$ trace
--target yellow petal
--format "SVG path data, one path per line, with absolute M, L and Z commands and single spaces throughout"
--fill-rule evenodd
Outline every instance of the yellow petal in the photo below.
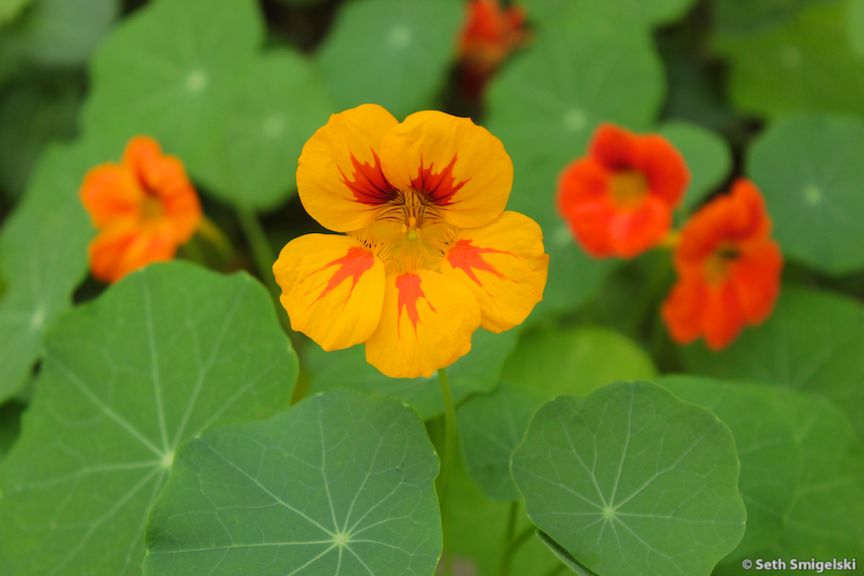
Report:
M 387 284 L 380 324 L 366 344 L 366 360 L 387 376 L 399 378 L 429 377 L 436 371 L 449 365 L 470 351 L 472 334 L 480 324 L 480 309 L 470 290 L 462 284 L 433 271 L 423 270 L 415 273 L 394 274 L 387 277 Z
M 485 225 L 500 215 L 506 204 L 512 187 L 513 165 L 500 140 L 485 129 L 474 124 L 470 119 L 460 118 L 436 111 L 425 111 L 413 114 L 387 133 L 381 146 L 381 158 L 385 175 L 392 184 L 401 190 L 413 189 L 425 194 L 433 203 L 441 207 L 445 221 L 455 226 L 465 228 Z
M 331 116 L 326 125 L 321 128 L 306 142 L 300 157 L 297 172 L 297 184 L 299 196 L 306 211 L 323 226 L 334 231 L 345 232 L 366 227 L 374 220 L 376 207 L 396 194 L 381 170 L 379 149 L 384 136 L 398 122 L 387 110 L 378 105 L 366 104 Z
M 290 317 L 292 329 L 304 333 L 327 351 L 346 348 L 366 340 L 374 331 L 381 315 L 385 285 L 384 265 L 361 243 L 351 237 L 320 234 L 310 234 L 294 239 L 285 246 L 273 266 L 273 272 L 282 290 L 280 301 Z
M 482 313 L 482 327 L 493 332 L 501 332 L 522 323 L 542 297 L 547 278 L 548 256 L 544 251 L 542 232 L 538 224 L 520 213 L 507 211 L 489 225 L 480 228 L 463 230 L 452 245 L 442 266 L 442 274 L 468 285 L 479 302 Z

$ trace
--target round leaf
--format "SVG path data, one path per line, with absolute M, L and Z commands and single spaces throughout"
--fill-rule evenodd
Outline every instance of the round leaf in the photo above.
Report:
M 732 167 L 732 154 L 728 145 L 721 136 L 700 126 L 683 122 L 670 122 L 662 126 L 659 132 L 669 140 L 683 156 L 690 172 L 691 180 L 682 202 L 681 209 L 685 211 L 692 210 L 716 187 L 726 179 Z
M 672 576 L 708 576 L 718 561 L 736 547 L 744 532 L 746 512 L 738 490 L 739 466 L 734 439 L 728 428 L 707 411 L 681 401 L 652 383 L 625 383 L 606 386 L 583 399 L 565 396 L 550 402 L 535 415 L 523 442 L 513 455 L 512 472 L 533 522 L 586 568 L 603 576 Z
M 455 57 L 456 35 L 462 20 L 464 5 L 458 0 L 365 0 L 345 3 L 318 55 L 321 72 L 337 109 L 343 109 L 370 102 L 382 105 L 398 118 L 428 106 L 445 81 L 449 68 Z
M 140 575 L 144 554 L 143 532 L 148 511 L 169 472 L 178 447 L 216 422 L 269 414 L 289 398 L 297 371 L 296 357 L 278 324 L 268 293 L 247 275 L 222 277 L 186 264 L 174 263 L 154 266 L 128 276 L 95 301 L 67 314 L 55 325 L 46 344 L 46 355 L 31 405 L 24 418 L 20 438 L 0 468 L 0 554 L 16 566 L 15 576 L 58 574 L 89 574 L 93 576 Z
M 864 268 L 864 245 L 859 240 L 859 224 L 864 218 L 864 194 L 860 193 L 864 172 L 864 121 L 855 118 L 829 117 L 802 117 L 776 123 L 755 142 L 748 153 L 748 169 L 763 192 L 774 223 L 775 234 L 785 255 L 820 270 L 835 274 L 841 274 Z
M 255 62 L 248 78 L 223 121 L 223 132 L 199 170 L 200 177 L 213 193 L 231 204 L 260 209 L 272 208 L 287 198 L 295 184 L 295 172 L 291 167 L 296 166 L 303 145 L 316 129 L 325 122 L 330 108 L 317 75 L 303 58 L 287 50 L 279 50 L 264 55 Z
M 379 576 L 433 576 L 441 551 L 441 522 L 434 485 L 439 463 L 420 419 L 403 404 L 343 390 L 309 398 L 290 410 L 268 420 L 218 428 L 193 441 L 179 453 L 174 472 L 153 511 L 148 534 L 147 576 L 254 574 L 258 576 L 352 576 L 364 574 Z
M 758 328 L 745 331 L 730 347 L 718 353 L 709 351 L 700 344 L 685 349 L 684 360 L 690 371 L 718 377 L 757 381 L 827 395 L 847 410 L 859 431 L 864 435 L 864 421 L 860 417 L 860 410 L 864 403 L 864 357 L 861 353 L 861 344 L 864 340 L 864 306 L 855 301 L 840 296 L 808 289 L 787 287 L 784 291 L 771 318 Z
M 782 407 L 784 400 L 778 389 L 725 383 L 700 377 L 679 376 L 663 378 L 661 384 L 681 399 L 706 408 L 728 425 L 734 434 L 741 464 L 740 488 L 747 510 L 747 528 L 743 539 L 731 557 L 735 560 L 751 557 L 777 540 L 783 527 L 785 516 L 795 496 L 800 464 L 799 448 L 795 438 L 795 431 Z
M 325 352 L 315 345 L 311 345 L 304 358 L 309 375 L 311 387 L 314 391 L 323 391 L 343 387 L 383 396 L 397 398 L 409 403 L 425 420 L 443 414 L 443 405 L 437 375 L 427 378 L 405 379 L 393 379 L 383 375 L 366 362 L 364 347 L 360 345 L 349 349 L 332 352 Z M 499 334 L 494 334 L 480 329 L 473 335 L 471 352 L 446 369 L 455 401 L 459 402 L 473 393 L 489 391 L 497 386 L 501 377 L 503 364 L 516 346 L 518 335 L 518 328 Z
M 519 4 L 523 6 L 531 19 L 552 22 L 578 10 L 581 17 L 595 19 L 606 16 L 611 8 L 627 16 L 638 15 L 643 25 L 657 25 L 671 22 L 680 18 L 694 4 L 694 0 L 611 0 L 601 3 L 590 0 L 521 0 Z
M 142 133 L 155 137 L 168 151 L 181 157 L 194 174 L 222 129 L 223 120 L 229 115 L 234 97 L 246 78 L 262 36 L 262 23 L 255 0 L 158 0 L 141 9 L 118 26 L 101 45 L 91 64 L 92 89 L 83 113 L 85 130 L 128 136 Z

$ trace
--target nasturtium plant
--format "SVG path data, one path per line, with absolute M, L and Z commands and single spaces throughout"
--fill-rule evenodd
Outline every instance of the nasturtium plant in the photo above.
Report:
M 386 377 L 365 361 L 363 345 L 335 352 L 325 352 L 315 345 L 307 347 L 304 367 L 308 373 L 311 390 L 316 392 L 339 388 L 346 388 L 400 399 L 408 403 L 425 419 L 441 415 L 444 409 L 436 378 L 394 379 Z M 492 391 L 501 380 L 504 363 L 516 347 L 519 331 L 513 330 L 498 334 L 479 329 L 473 336 L 471 353 L 453 364 L 447 371 L 455 401 L 459 402 L 474 393 Z
M 733 436 L 728 427 L 706 410 L 681 401 L 652 383 L 635 382 L 608 385 L 583 398 L 564 395 L 542 407 L 533 418 L 524 440 L 513 455 L 512 472 L 517 486 L 523 495 L 528 513 L 536 525 L 580 564 L 592 572 L 612 576 L 637 574 L 654 575 L 708 576 L 716 564 L 736 547 L 744 534 L 746 513 L 738 487 L 740 467 Z
M 448 71 L 454 59 L 463 6 L 459 0 L 366 0 L 361 2 L 349 2 L 340 8 L 330 34 L 316 56 L 322 76 L 337 109 L 343 109 L 369 102 L 381 104 L 399 118 L 427 106 L 444 84 Z
M 754 179 L 763 191 L 774 222 L 775 234 L 785 254 L 790 258 L 827 273 L 839 275 L 864 269 L 864 246 L 856 240 L 858 235 L 857 224 L 864 215 L 864 198 L 860 193 L 860 183 L 864 176 L 864 119 L 853 117 L 831 116 L 806 116 L 778 121 L 770 126 L 749 149 L 748 164 Z
M 100 46 L 90 64 L 92 88 L 83 111 L 83 124 L 88 131 L 104 134 L 121 134 L 125 137 L 142 134 L 157 138 L 166 149 L 181 156 L 194 174 L 211 151 L 211 146 L 223 130 L 223 119 L 233 111 L 232 104 L 251 73 L 256 53 L 263 40 L 262 20 L 257 3 L 252 0 L 157 0 L 144 6 L 114 29 Z
M 5 556 L 22 576 L 50 574 L 141 575 L 147 512 L 172 468 L 177 449 L 215 423 L 266 416 L 289 402 L 297 372 L 297 359 L 286 336 L 282 334 L 265 290 L 245 274 L 223 277 L 187 264 L 174 263 L 155 266 L 127 277 L 94 302 L 66 314 L 55 325 L 46 344 L 45 358 L 32 403 L 24 418 L 20 439 L 0 466 L 0 556 Z
M 685 363 L 692 372 L 726 378 L 755 381 L 828 396 L 836 401 L 837 405 L 846 410 L 860 433 L 864 436 L 864 424 L 858 416 L 864 401 L 864 359 L 860 353 L 861 343 L 864 338 L 864 307 L 857 301 L 840 296 L 805 288 L 788 286 L 781 296 L 774 314 L 764 325 L 745 333 L 727 349 L 719 353 L 710 352 L 700 345 L 689 347 L 685 353 Z
M 433 576 L 441 551 L 441 523 L 434 483 L 439 461 L 416 413 L 399 401 L 362 395 L 348 390 L 337 390 L 310 397 L 289 410 L 267 420 L 219 427 L 190 442 L 178 455 L 172 476 L 153 511 L 148 531 L 148 555 L 145 572 L 148 576 L 183 574 L 241 574 L 251 571 L 260 576 L 308 575 L 351 576 L 358 574 Z

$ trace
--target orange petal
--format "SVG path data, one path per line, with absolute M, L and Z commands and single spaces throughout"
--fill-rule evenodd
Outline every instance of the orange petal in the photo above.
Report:
M 169 228 L 165 226 L 157 226 L 142 228 L 133 222 L 127 221 L 115 225 L 99 234 L 88 247 L 91 271 L 94 277 L 102 281 L 112 283 L 117 281 L 127 274 L 154 262 L 172 260 L 175 254 L 176 247 Z
M 365 228 L 375 219 L 375 207 L 393 198 L 395 190 L 382 173 L 380 146 L 385 134 L 398 122 L 383 106 L 366 104 L 331 116 L 328 122 L 307 141 L 300 156 L 297 174 L 298 193 L 306 211 L 323 226 L 331 230 L 345 232 Z
M 383 310 L 378 328 L 366 343 L 366 360 L 387 376 L 400 378 L 429 377 L 436 371 L 449 365 L 470 351 L 472 334 L 478 328 L 481 318 L 479 305 L 468 287 L 463 283 L 433 271 L 424 270 L 414 273 L 388 275 Z
M 436 111 L 423 111 L 411 115 L 386 135 L 381 147 L 381 159 L 385 175 L 392 184 L 401 190 L 413 189 L 425 195 L 428 200 L 439 207 L 446 222 L 458 227 L 467 228 L 483 226 L 498 217 L 504 209 L 512 187 L 513 165 L 500 140 L 485 129 L 474 124 L 470 119 L 460 118 Z
M 367 340 L 378 324 L 384 299 L 385 276 L 383 264 L 357 240 L 346 236 L 311 234 L 294 239 L 285 246 L 273 266 L 274 275 L 282 290 L 280 301 L 287 312 L 294 330 L 304 333 L 327 351 L 345 348 Z
M 80 192 L 81 199 L 95 227 L 102 228 L 123 219 L 133 219 L 137 218 L 140 203 L 144 193 L 137 180 L 134 173 L 127 167 L 114 164 L 102 164 L 90 170 L 85 176 Z
M 542 297 L 547 277 L 548 257 L 544 252 L 542 232 L 538 224 L 531 219 L 519 213 L 507 211 L 489 225 L 480 228 L 463 230 L 450 249 L 442 267 L 442 272 L 453 279 L 467 284 L 480 304 L 483 328 L 498 333 L 522 323 Z

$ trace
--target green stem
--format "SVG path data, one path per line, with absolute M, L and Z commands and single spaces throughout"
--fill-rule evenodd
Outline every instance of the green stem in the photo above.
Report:
M 501 576 L 510 576 L 511 572 L 512 555 L 509 551 L 512 545 L 518 521 L 519 503 L 514 501 L 510 506 L 508 523 L 503 543 L 500 564 L 500 570 Z
M 441 368 L 438 372 L 438 376 L 444 408 L 445 428 L 445 436 L 441 470 L 438 480 L 439 498 L 443 509 L 447 496 L 447 490 L 451 469 L 455 464 L 455 454 L 457 429 L 455 407 L 446 369 Z
M 231 242 L 222 230 L 211 220 L 205 215 L 199 225 L 197 232 L 198 237 L 199 237 L 214 247 L 226 264 L 230 264 L 235 257 L 234 247 Z
M 254 265 L 261 279 L 275 296 L 279 294 L 280 290 L 275 281 L 272 271 L 272 266 L 275 261 L 275 254 L 256 215 L 249 209 L 238 207 L 236 210 L 237 216 L 250 250 Z

